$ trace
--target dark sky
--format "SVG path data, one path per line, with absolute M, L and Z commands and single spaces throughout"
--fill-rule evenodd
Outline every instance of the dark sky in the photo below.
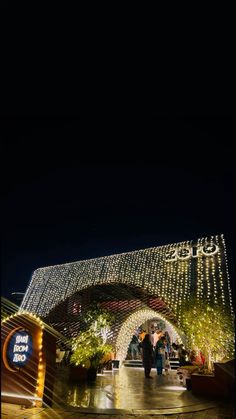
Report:
M 230 114 L 218 115 L 198 115 L 154 113 L 148 115 L 140 114 L 112 118 L 108 115 L 89 115 L 85 117 L 29 118 L 5 118 L 2 160 L 3 164 L 2 235 L 2 295 L 9 297 L 12 291 L 24 292 L 34 270 L 39 267 L 69 262 L 186 240 L 196 239 L 203 236 L 224 233 L 229 257 L 231 278 L 234 289 L 235 277 L 234 255 L 235 245 L 235 177 L 233 143 L 235 136 L 235 122 Z

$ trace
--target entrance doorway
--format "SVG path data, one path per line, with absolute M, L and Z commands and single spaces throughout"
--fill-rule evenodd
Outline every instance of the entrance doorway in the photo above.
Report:
M 171 343 L 182 343 L 182 338 L 180 333 L 174 325 L 161 314 L 151 309 L 141 309 L 131 314 L 125 321 L 121 327 L 117 338 L 116 345 L 116 358 L 122 362 L 130 355 L 129 349 L 130 345 L 133 335 L 136 335 L 140 342 L 140 333 L 142 329 L 151 334 L 153 330 L 158 330 L 160 329 L 162 333 L 168 332 L 169 336 L 170 334 Z M 145 334 L 144 332 L 143 338 Z
M 157 316 L 150 319 L 148 319 L 144 322 L 136 327 L 129 343 L 127 354 L 125 360 L 141 360 L 140 344 L 147 332 L 150 336 L 150 338 L 154 349 L 157 342 L 162 336 L 166 337 L 168 353 L 174 356 L 174 351 L 172 347 L 172 343 L 180 344 L 180 338 L 172 326 L 168 323 L 162 318 Z

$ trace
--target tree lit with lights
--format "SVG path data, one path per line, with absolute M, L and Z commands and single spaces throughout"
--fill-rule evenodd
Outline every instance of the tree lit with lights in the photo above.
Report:
M 70 359 L 71 363 L 77 366 L 82 366 L 85 368 L 97 368 L 102 362 L 106 355 L 112 352 L 113 349 L 111 345 L 106 344 L 107 337 L 107 333 L 110 329 L 111 321 L 112 323 L 113 318 L 107 311 L 95 306 L 90 309 L 85 315 L 85 320 L 88 325 L 88 330 L 79 333 L 77 337 L 72 338 L 72 350 L 73 352 Z
M 184 309 L 184 315 L 182 321 L 183 330 L 185 331 L 187 340 L 187 346 L 192 349 L 196 348 L 201 351 L 205 355 L 207 367 L 211 371 L 213 361 L 225 361 L 234 358 L 234 347 L 235 339 L 233 319 L 230 312 L 223 306 L 215 305 L 211 304 L 207 301 L 203 300 L 190 299 Z

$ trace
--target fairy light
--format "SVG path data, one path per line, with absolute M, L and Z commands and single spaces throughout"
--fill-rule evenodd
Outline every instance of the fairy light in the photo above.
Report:
M 41 320 L 37 316 L 36 320 L 39 324 L 40 328 L 38 335 L 37 343 L 38 345 L 38 367 L 37 380 L 37 384 L 35 390 L 35 396 L 41 399 L 42 399 L 43 395 L 44 385 L 45 373 L 45 369 L 43 361 L 43 350 L 42 352 L 43 344 L 43 324 Z
M 123 324 L 118 335 L 116 345 L 116 358 L 122 362 L 126 357 L 129 344 L 132 337 L 133 331 L 137 326 L 137 324 L 142 324 L 151 318 L 157 317 L 161 319 L 171 327 L 174 333 L 173 336 L 174 340 L 178 339 L 182 344 L 182 339 L 176 327 L 163 316 L 159 313 L 153 310 L 149 309 L 143 309 L 130 315 Z
M 182 307 L 186 300 L 195 295 L 199 301 L 206 297 L 208 301 L 217 305 L 222 304 L 225 308 L 229 305 L 233 315 L 232 294 L 230 284 L 225 242 L 223 235 L 200 238 L 195 242 L 186 241 L 163 246 L 144 249 L 103 257 L 71 263 L 46 267 L 38 269 L 34 272 L 21 305 L 21 310 L 29 310 L 35 315 L 46 317 L 55 306 L 77 293 L 90 287 L 103 284 L 123 284 L 138 287 L 146 291 L 148 295 L 161 298 L 172 311 L 179 326 L 184 315 Z M 202 251 L 203 246 L 219 246 L 215 252 L 207 254 Z
M 205 258 L 205 276 L 207 288 L 207 300 L 210 301 L 211 297 L 211 285 L 210 281 L 209 266 L 209 258 L 207 258 L 209 257 Z
M 44 387 L 45 371 L 44 363 L 43 358 L 43 333 L 44 325 L 41 319 L 34 313 L 24 310 L 20 309 L 18 312 L 13 315 L 7 317 L 0 323 L 4 324 L 15 317 L 23 315 L 30 319 L 34 322 L 38 324 L 39 328 L 37 333 L 36 344 L 37 342 L 38 360 L 38 366 L 36 382 L 35 391 L 33 397 L 25 397 L 34 400 L 34 404 L 36 407 L 38 403 L 41 404 L 42 400 Z
M 226 250 L 225 241 L 223 234 L 221 236 L 223 248 L 224 255 L 225 259 L 226 273 L 227 285 L 227 289 L 229 297 L 229 303 L 231 312 L 233 315 L 233 310 L 232 293 L 230 283 L 229 271 L 228 266 L 228 262 Z
M 218 291 L 220 295 L 219 296 L 222 305 L 225 306 L 227 301 L 226 300 L 226 295 L 227 285 L 226 287 L 227 281 L 226 283 L 227 278 L 227 274 L 226 259 L 225 261 L 226 275 L 223 274 L 223 270 L 224 260 L 223 260 L 225 256 L 224 251 L 223 253 L 219 253 L 217 254 L 218 266 L 218 270 L 219 280 L 220 290 Z M 220 239 L 217 235 L 216 237 L 216 243 L 220 245 L 221 243 L 223 247 L 224 245 L 224 239 L 221 235 L 221 241 Z

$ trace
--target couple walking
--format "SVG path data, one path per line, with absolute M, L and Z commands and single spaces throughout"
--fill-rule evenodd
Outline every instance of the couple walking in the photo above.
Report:
M 155 351 L 153 351 L 153 347 L 150 339 L 150 335 L 146 334 L 141 344 L 140 344 L 142 352 L 142 357 L 145 377 L 148 378 L 152 378 L 150 375 L 151 369 L 154 363 L 157 370 L 157 375 L 162 375 L 163 361 L 163 354 L 165 354 L 165 350 L 164 337 L 161 338 L 157 343 L 155 349 Z

